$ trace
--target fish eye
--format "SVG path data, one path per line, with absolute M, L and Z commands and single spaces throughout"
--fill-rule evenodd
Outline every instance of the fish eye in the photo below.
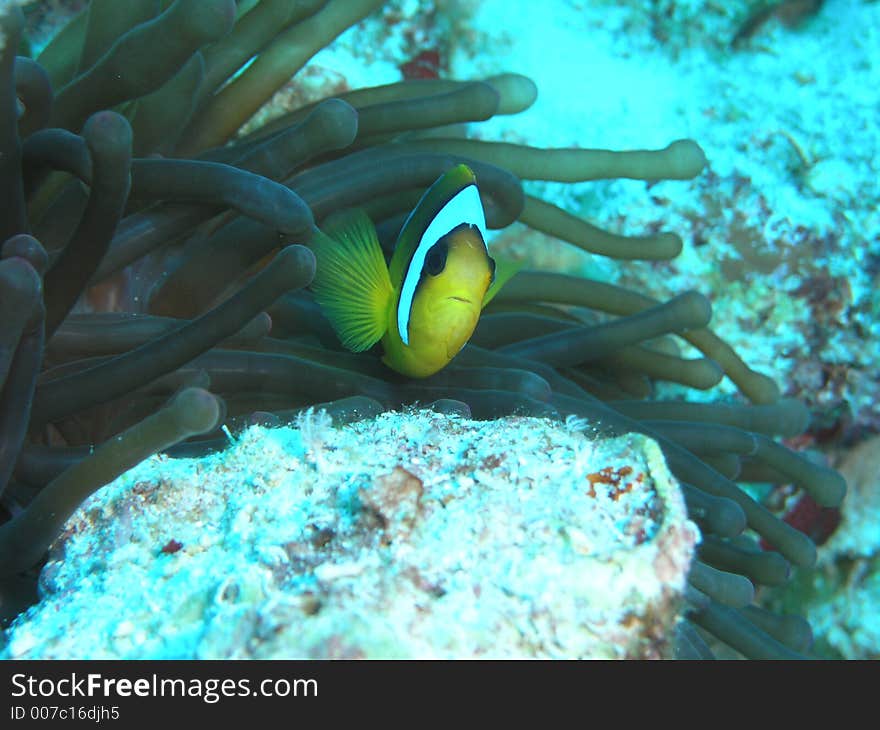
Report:
M 442 238 L 430 248 L 425 258 L 423 271 L 429 275 L 436 276 L 442 272 L 445 268 L 448 252 L 448 243 Z

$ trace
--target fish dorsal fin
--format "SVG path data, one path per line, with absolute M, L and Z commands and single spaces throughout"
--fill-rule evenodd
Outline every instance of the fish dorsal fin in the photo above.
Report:
M 494 278 L 483 299 L 482 307 L 485 307 L 494 297 L 507 281 L 515 275 L 519 270 L 523 268 L 524 262 L 517 262 L 496 256 L 495 259 L 496 262 Z
M 485 215 L 472 169 L 460 163 L 442 175 L 424 194 L 406 220 L 401 230 L 389 267 L 391 279 L 399 288 L 399 296 L 393 325 L 397 326 L 400 337 L 404 344 L 408 344 L 408 326 L 413 297 L 419 282 L 427 253 L 438 240 L 463 223 L 477 226 L 484 241 L 486 237 Z
M 393 291 L 388 271 L 374 225 L 363 210 L 353 209 L 335 214 L 324 221 L 324 231 L 316 229 L 309 245 L 316 257 L 316 274 L 311 286 L 316 299 L 345 347 L 355 352 L 365 351 L 380 339 L 388 328 Z

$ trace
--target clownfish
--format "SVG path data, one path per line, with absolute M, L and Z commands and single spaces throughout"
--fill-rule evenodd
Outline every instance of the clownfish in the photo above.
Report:
M 363 210 L 353 209 L 334 214 L 324 221 L 323 230 L 316 228 L 310 246 L 316 256 L 317 266 L 311 290 L 344 347 L 355 352 L 365 351 L 380 341 L 385 365 L 409 377 L 428 377 L 446 366 L 471 338 L 482 309 L 517 268 L 504 265 L 499 272 L 487 248 L 485 215 L 472 169 L 461 163 L 443 174 L 427 189 L 402 226 L 390 261 L 386 264 L 374 224 Z

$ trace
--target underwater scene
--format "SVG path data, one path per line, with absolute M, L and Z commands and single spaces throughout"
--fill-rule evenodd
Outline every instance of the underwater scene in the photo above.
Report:
M 0 657 L 7 659 L 880 659 L 880 322 L 880 1 L 850 0 L 0 0 L 0 444 Z

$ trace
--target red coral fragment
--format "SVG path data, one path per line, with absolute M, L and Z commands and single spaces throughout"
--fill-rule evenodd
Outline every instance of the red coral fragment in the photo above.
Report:
M 406 79 L 434 79 L 439 78 L 440 64 L 440 52 L 436 49 L 427 49 L 417 54 L 414 58 L 399 66 L 405 80 Z
M 183 544 L 180 542 L 172 538 L 162 547 L 160 552 L 164 554 L 173 554 L 177 552 L 183 548 Z
M 782 519 L 791 526 L 810 537 L 817 546 L 825 543 L 838 527 L 841 521 L 841 513 L 839 508 L 820 506 L 809 494 L 804 494 L 797 501 L 785 514 Z M 764 550 L 776 550 L 771 544 L 762 539 L 761 546 Z

